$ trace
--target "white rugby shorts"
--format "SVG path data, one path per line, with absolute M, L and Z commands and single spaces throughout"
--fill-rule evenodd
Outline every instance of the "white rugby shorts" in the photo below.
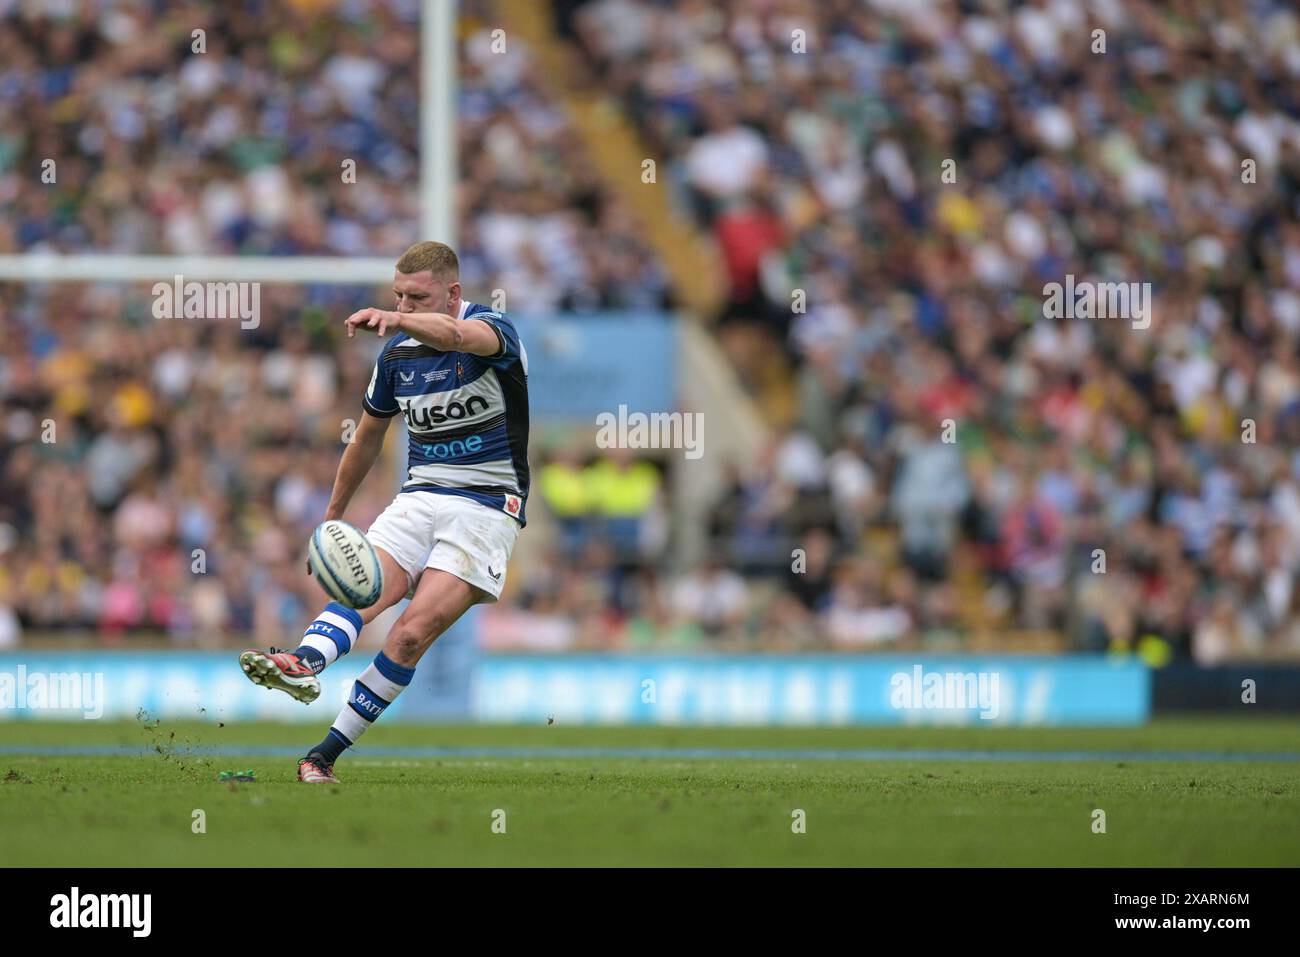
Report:
M 505 582 L 507 565 L 520 529 L 519 523 L 507 514 L 462 496 L 420 491 L 400 492 L 369 528 L 367 536 L 373 545 L 384 550 L 406 571 L 413 590 L 425 568 L 434 568 L 448 572 L 481 589 L 486 595 L 481 601 L 494 602 L 499 598 Z

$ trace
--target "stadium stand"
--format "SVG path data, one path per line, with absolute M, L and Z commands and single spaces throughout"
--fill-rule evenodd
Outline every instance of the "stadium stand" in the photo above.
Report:
M 753 503 L 746 517 L 719 524 L 718 547 L 747 552 L 766 539 L 836 541 L 834 586 L 810 599 L 835 644 L 949 639 L 954 624 L 1067 631 L 1078 648 L 1130 648 L 1147 638 L 1158 650 L 1201 660 L 1300 652 L 1295 575 L 1300 539 L 1295 441 L 1300 424 L 1300 233 L 1295 226 L 1300 168 L 1294 53 L 1300 20 L 1288 5 L 1111 4 L 1024 4 L 1004 9 L 960 4 L 596 0 L 558 4 L 557 24 L 672 176 L 684 211 L 723 248 L 732 285 L 718 329 L 752 384 L 776 379 L 775 420 L 785 432 L 767 462 L 740 468 L 728 502 Z M 1065 277 L 1150 281 L 1156 301 L 1153 327 L 1044 318 L 1044 285 Z M 944 419 L 958 424 L 956 444 L 940 440 Z M 807 293 L 807 311 L 791 309 L 794 289 Z M 1105 599 L 1095 562 L 1105 552 Z M 940 177 L 950 159 L 956 180 Z
M 1300 19 L 1282 3 L 1225 7 L 1213 31 L 1188 30 L 1200 7 L 1113 2 L 1097 9 L 1108 50 L 1092 53 L 1082 13 L 1071 4 L 1026 4 L 1000 11 L 957 4 L 598 0 L 557 4 L 556 49 L 488 52 L 495 4 L 465 3 L 460 52 L 462 264 L 470 290 L 526 289 L 511 312 L 672 307 L 678 295 L 643 202 L 599 177 L 589 138 L 537 72 L 558 57 L 591 75 L 661 169 L 666 205 L 721 251 L 730 288 L 712 327 L 772 424 L 773 440 L 754 461 L 736 461 L 709 518 L 709 559 L 674 568 L 664 512 L 667 462 L 538 449 L 539 490 L 561 531 L 486 618 L 493 647 L 952 648 L 1015 640 L 1018 648 L 1137 649 L 1199 660 L 1300 656 L 1300 365 L 1300 134 L 1294 54 Z M 340 349 L 327 321 L 368 300 L 370 290 L 273 287 L 257 333 L 147 321 L 147 290 L 116 285 L 0 286 L 0 523 L 0 643 L 49 629 L 92 628 L 109 641 L 162 632 L 177 641 L 281 641 L 320 599 L 301 569 L 298 544 L 319 517 L 336 462 L 339 422 L 356 414 L 370 356 Z M 295 3 L 259 10 L 181 5 L 0 7 L 0 250 L 347 255 L 402 248 L 416 237 L 413 3 Z M 1043 286 L 1066 276 L 1153 283 L 1153 325 L 1043 318 Z M 47 155 L 69 156 L 50 191 L 23 189 L 22 178 Z M 365 159 L 365 189 L 338 189 L 338 155 Z M 210 23 L 208 56 L 188 58 L 192 27 Z M 356 503 L 363 524 L 388 491 L 374 483 Z M 73 433 L 48 446 L 31 441 L 51 418 Z M 215 572 L 188 580 L 196 548 Z M 793 23 L 808 31 L 806 54 L 791 51 Z

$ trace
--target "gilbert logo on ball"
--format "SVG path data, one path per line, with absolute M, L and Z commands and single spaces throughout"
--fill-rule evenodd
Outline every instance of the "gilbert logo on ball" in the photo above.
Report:
M 331 598 L 353 609 L 366 608 L 378 601 L 383 587 L 382 572 L 377 553 L 363 533 L 345 521 L 329 520 L 319 525 L 313 533 L 309 542 L 308 555 L 311 568 L 320 585 Z

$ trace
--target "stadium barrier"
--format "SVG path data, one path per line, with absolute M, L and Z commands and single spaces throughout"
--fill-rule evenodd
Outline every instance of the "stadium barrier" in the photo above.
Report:
M 399 720 L 595 724 L 726 725 L 1132 725 L 1144 722 L 1151 712 L 1151 672 L 1136 659 L 877 655 L 484 655 L 463 639 L 439 643 L 443 651 L 422 661 L 414 681 L 389 714 Z M 350 655 L 322 675 L 322 696 L 309 707 L 248 683 L 230 651 L 86 652 L 0 654 L 0 720 L 162 718 L 181 720 L 330 722 L 371 657 L 368 653 Z
M 1212 667 L 1199 666 L 1190 662 L 1179 662 L 1153 672 L 1152 697 L 1153 710 L 1189 712 L 1238 711 L 1244 706 L 1259 712 L 1284 713 L 1300 713 L 1300 668 L 1293 665 L 1253 663 L 1248 662 Z
M 595 313 L 572 320 L 555 316 L 544 319 L 526 316 L 513 317 L 530 359 L 528 374 L 531 417 L 542 423 L 580 422 L 593 429 L 596 415 L 617 410 L 620 405 L 642 412 L 675 409 L 678 403 L 679 322 L 667 312 L 629 312 Z

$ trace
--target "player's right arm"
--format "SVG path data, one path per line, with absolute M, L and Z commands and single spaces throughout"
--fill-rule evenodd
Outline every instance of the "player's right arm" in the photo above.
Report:
M 391 419 L 400 413 L 400 408 L 393 391 L 393 387 L 385 359 L 386 348 L 376 360 L 369 385 L 362 399 L 363 410 L 360 422 L 339 463 L 324 520 L 341 519 L 354 494 L 381 454 L 386 433 Z
M 382 353 L 376 360 L 370 383 L 362 401 L 363 409 L 361 419 L 351 441 L 344 450 L 336 474 L 329 502 L 323 520 L 341 519 L 353 496 L 381 454 L 389 423 L 400 411 Z M 308 561 L 308 574 L 312 570 Z
M 363 414 L 352 440 L 345 449 L 338 468 L 325 520 L 341 518 L 349 502 L 381 453 L 386 432 L 391 419 L 400 413 L 400 408 L 393 390 L 390 367 L 386 360 L 387 353 L 394 340 L 390 340 L 375 362 L 369 384 L 362 400 Z
M 336 475 L 330 500 L 324 518 L 328 520 L 341 518 L 352 497 L 382 452 L 384 440 L 391 418 L 376 416 L 367 411 L 363 411 L 360 422 L 354 434 L 353 439 L 344 450 Z

